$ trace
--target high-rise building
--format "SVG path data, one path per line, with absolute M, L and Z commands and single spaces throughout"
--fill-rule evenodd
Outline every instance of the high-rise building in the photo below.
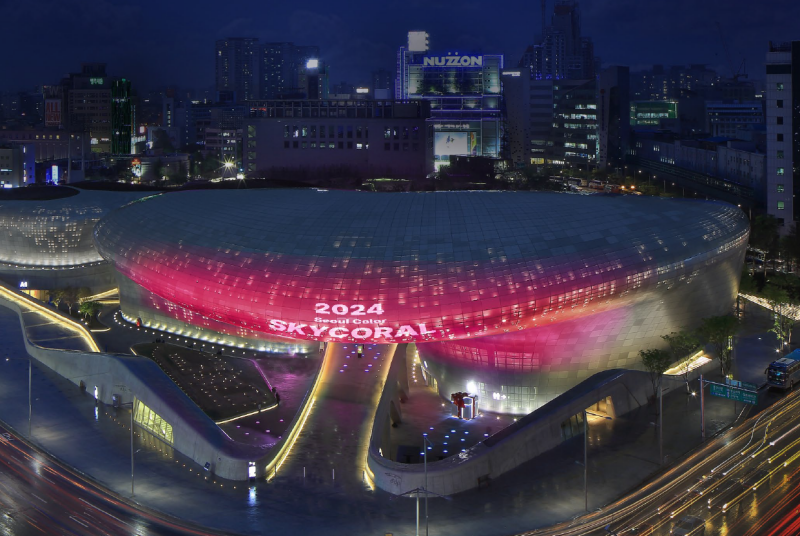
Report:
M 434 162 L 437 169 L 450 163 L 450 156 L 480 156 L 492 158 L 500 158 L 502 133 L 500 73 L 503 67 L 503 54 L 460 53 L 455 51 L 441 52 L 431 52 L 428 48 L 428 40 L 426 32 L 409 32 L 408 45 L 400 48 L 398 52 L 398 69 L 395 88 L 397 100 L 424 100 L 430 104 L 430 118 L 426 121 L 434 133 Z
M 313 58 L 306 61 L 306 64 L 299 69 L 298 82 L 298 90 L 297 97 L 309 100 L 323 100 L 328 98 L 329 94 L 329 73 L 327 65 L 319 59 Z
M 602 158 L 604 166 L 619 161 L 623 153 L 613 145 L 625 146 L 628 130 L 627 80 L 620 80 L 626 68 L 613 67 L 604 82 L 604 91 L 598 99 L 598 80 L 532 80 L 525 68 L 503 71 L 504 100 L 507 112 L 506 140 L 509 157 L 516 167 L 535 166 L 559 166 L 594 167 L 598 165 L 598 158 Z
M 569 165 L 593 167 L 597 165 L 598 151 L 598 96 L 597 66 L 600 60 L 594 57 L 594 45 L 590 38 L 581 36 L 581 23 L 579 5 L 573 0 L 556 0 L 550 25 L 545 26 L 537 44 L 528 47 L 519 63 L 519 69 L 504 71 L 504 88 L 509 127 L 507 145 L 512 160 L 516 166 L 541 165 Z M 610 116 L 619 117 L 620 113 L 618 100 L 627 101 L 627 84 L 622 84 L 616 73 L 607 80 L 609 92 L 615 87 L 614 102 L 606 98 L 606 134 L 616 139 L 624 133 L 609 133 L 608 128 L 617 124 Z M 603 152 L 604 161 L 609 159 L 607 150 Z
M 371 72 L 371 85 L 370 89 L 374 98 L 379 99 L 387 99 L 391 97 L 394 89 L 394 77 L 392 73 L 384 68 Z
M 800 40 L 789 43 L 770 43 L 766 58 L 766 117 L 767 139 L 767 184 L 766 205 L 767 213 L 776 217 L 781 225 L 781 232 L 788 232 L 792 222 L 798 220 L 798 205 L 793 202 L 794 194 L 800 174 L 794 171 L 795 166 L 800 164 L 800 133 L 796 132 L 800 124 L 800 110 L 797 106 L 800 102 Z
M 132 102 L 131 81 L 124 78 L 113 80 L 111 84 L 111 120 L 112 124 L 111 143 L 111 152 L 115 155 L 128 155 L 132 154 L 132 146 L 131 141 L 134 134 L 135 125 L 134 112 L 135 108 Z
M 666 66 L 657 64 L 646 70 L 638 71 L 631 74 L 631 94 L 633 100 L 640 101 L 677 100 L 690 94 L 713 100 L 753 100 L 753 89 L 752 84 L 737 81 L 732 84 L 728 83 L 720 83 L 720 77 L 714 70 L 703 64 L 680 65 Z M 749 98 L 745 87 L 749 85 Z
M 530 68 L 532 77 L 537 80 L 584 79 L 591 79 L 595 77 L 598 60 L 594 55 L 594 45 L 590 38 L 581 36 L 580 10 L 575 0 L 557 0 L 550 25 L 544 28 L 544 32 L 537 44 L 529 46 L 523 54 L 519 66 Z
M 629 118 L 630 100 L 630 73 L 628 67 L 620 66 L 611 66 L 600 72 L 598 79 L 599 88 L 597 105 L 597 162 L 599 168 L 607 170 L 611 167 L 620 165 L 626 155 L 630 136 L 630 122 Z
M 260 52 L 260 99 L 299 98 L 302 94 L 300 77 L 311 60 L 319 60 L 320 55 L 318 46 L 298 46 L 290 42 L 263 43 Z
M 111 80 L 106 73 L 106 63 L 87 63 L 82 65 L 81 73 L 73 73 L 61 81 L 66 103 L 65 125 L 70 133 L 87 133 L 90 141 L 92 152 L 107 153 L 111 151 L 112 124 L 111 87 Z
M 254 38 L 228 38 L 216 41 L 215 53 L 216 71 L 216 83 L 217 101 L 222 102 L 239 102 L 258 98 L 258 40 Z

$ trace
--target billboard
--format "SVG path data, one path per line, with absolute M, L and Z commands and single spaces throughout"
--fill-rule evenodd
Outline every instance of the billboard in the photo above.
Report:
M 48 99 L 45 100 L 45 126 L 54 126 L 56 127 L 61 126 L 62 119 L 61 114 L 61 109 L 62 101 L 59 99 Z
M 434 140 L 434 155 L 439 156 L 464 155 L 478 155 L 478 142 L 476 132 L 436 132 Z
M 434 142 L 434 154 L 438 156 L 461 155 L 470 154 L 469 149 L 469 132 L 436 132 Z

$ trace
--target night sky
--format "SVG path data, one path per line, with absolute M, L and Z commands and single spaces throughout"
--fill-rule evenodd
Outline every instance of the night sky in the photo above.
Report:
M 366 83 L 370 71 L 383 67 L 393 71 L 396 48 L 404 43 L 407 30 L 428 30 L 434 50 L 498 52 L 506 54 L 506 67 L 513 67 L 523 49 L 532 42 L 542 26 L 539 0 L 454 1 L 434 0 L 377 1 L 373 0 L 278 2 L 271 0 L 156 0 L 0 0 L 0 51 L 0 91 L 32 88 L 37 85 L 57 83 L 63 74 L 79 70 L 81 62 L 98 61 L 109 63 L 109 75 L 130 77 L 139 91 L 170 84 L 186 88 L 205 88 L 214 84 L 213 46 L 216 39 L 226 37 L 257 37 L 264 41 L 292 41 L 297 44 L 318 45 L 330 68 L 332 82 Z M 768 41 L 800 40 L 800 0 L 580 0 L 584 35 L 594 38 L 596 52 L 604 64 L 628 65 L 634 70 L 656 63 L 669 64 L 705 63 L 730 77 L 730 71 L 715 22 L 722 24 L 733 61 L 738 66 L 744 58 L 752 78 L 763 79 L 763 64 Z M 549 14 L 555 0 L 548 0 Z

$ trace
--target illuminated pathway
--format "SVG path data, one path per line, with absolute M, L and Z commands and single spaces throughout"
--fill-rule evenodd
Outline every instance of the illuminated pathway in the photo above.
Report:
M 363 358 L 358 358 L 355 344 L 337 344 L 329 348 L 320 378 L 313 407 L 291 451 L 279 469 L 275 482 L 279 484 L 282 478 L 298 479 L 304 476 L 308 482 L 326 481 L 335 485 L 334 489 L 348 492 L 362 491 L 369 486 L 365 479 L 364 471 L 368 443 L 375 411 L 385 382 L 391 360 L 397 345 L 364 345 Z
M 19 296 L 15 293 L 8 290 L 0 283 L 0 297 L 4 301 L 9 301 L 19 307 L 24 322 L 26 334 L 30 342 L 42 347 L 95 352 L 100 351 L 91 335 L 81 324 L 73 320 L 68 319 L 39 303 Z

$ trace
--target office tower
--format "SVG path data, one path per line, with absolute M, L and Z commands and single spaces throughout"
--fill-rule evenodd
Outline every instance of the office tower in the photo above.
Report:
M 288 42 L 264 43 L 261 48 L 260 69 L 260 99 L 302 98 L 301 78 L 311 60 L 319 60 L 319 48 L 315 46 L 298 46 Z M 318 62 L 315 66 L 318 70 L 320 66 Z
M 796 109 L 795 101 L 800 102 L 800 94 L 796 100 L 793 95 L 800 90 L 800 40 L 789 43 L 770 43 L 766 58 L 766 117 L 767 139 L 767 190 L 766 197 L 767 213 L 776 217 L 781 225 L 781 233 L 787 233 L 792 222 L 798 220 L 798 204 L 793 203 L 796 177 L 794 171 L 795 164 L 800 162 L 800 133 L 797 133 L 795 125 L 800 126 L 800 110 Z
M 111 152 L 112 122 L 111 113 L 111 80 L 106 73 L 106 63 L 87 63 L 82 65 L 81 73 L 72 73 L 61 82 L 66 99 L 66 106 L 65 125 L 70 133 L 87 133 L 90 141 L 92 152 L 107 153 Z
M 599 168 L 608 170 L 612 166 L 620 166 L 627 152 L 630 133 L 630 121 L 629 117 L 630 103 L 630 73 L 628 67 L 620 66 L 611 66 L 600 72 L 598 77 L 597 124 L 597 163 Z
M 594 45 L 590 38 L 581 36 L 581 24 L 578 4 L 573 0 L 558 0 L 554 8 L 551 24 L 544 29 L 544 33 L 537 44 L 529 46 L 523 54 L 519 67 L 530 67 L 533 79 L 566 79 L 577 80 L 594 78 L 599 60 L 594 55 Z
M 131 142 L 135 127 L 134 122 L 134 107 L 132 101 L 131 82 L 123 78 L 113 80 L 111 84 L 111 120 L 112 124 L 111 143 L 111 152 L 115 155 L 128 155 L 132 154 L 132 150 Z
M 306 64 L 299 69 L 298 76 L 298 98 L 310 100 L 323 100 L 328 98 L 329 94 L 329 73 L 327 65 L 323 62 L 313 58 L 306 61 Z
M 216 83 L 217 101 L 222 102 L 239 102 L 258 98 L 258 40 L 254 38 L 228 38 L 216 41 L 215 53 L 216 69 Z

